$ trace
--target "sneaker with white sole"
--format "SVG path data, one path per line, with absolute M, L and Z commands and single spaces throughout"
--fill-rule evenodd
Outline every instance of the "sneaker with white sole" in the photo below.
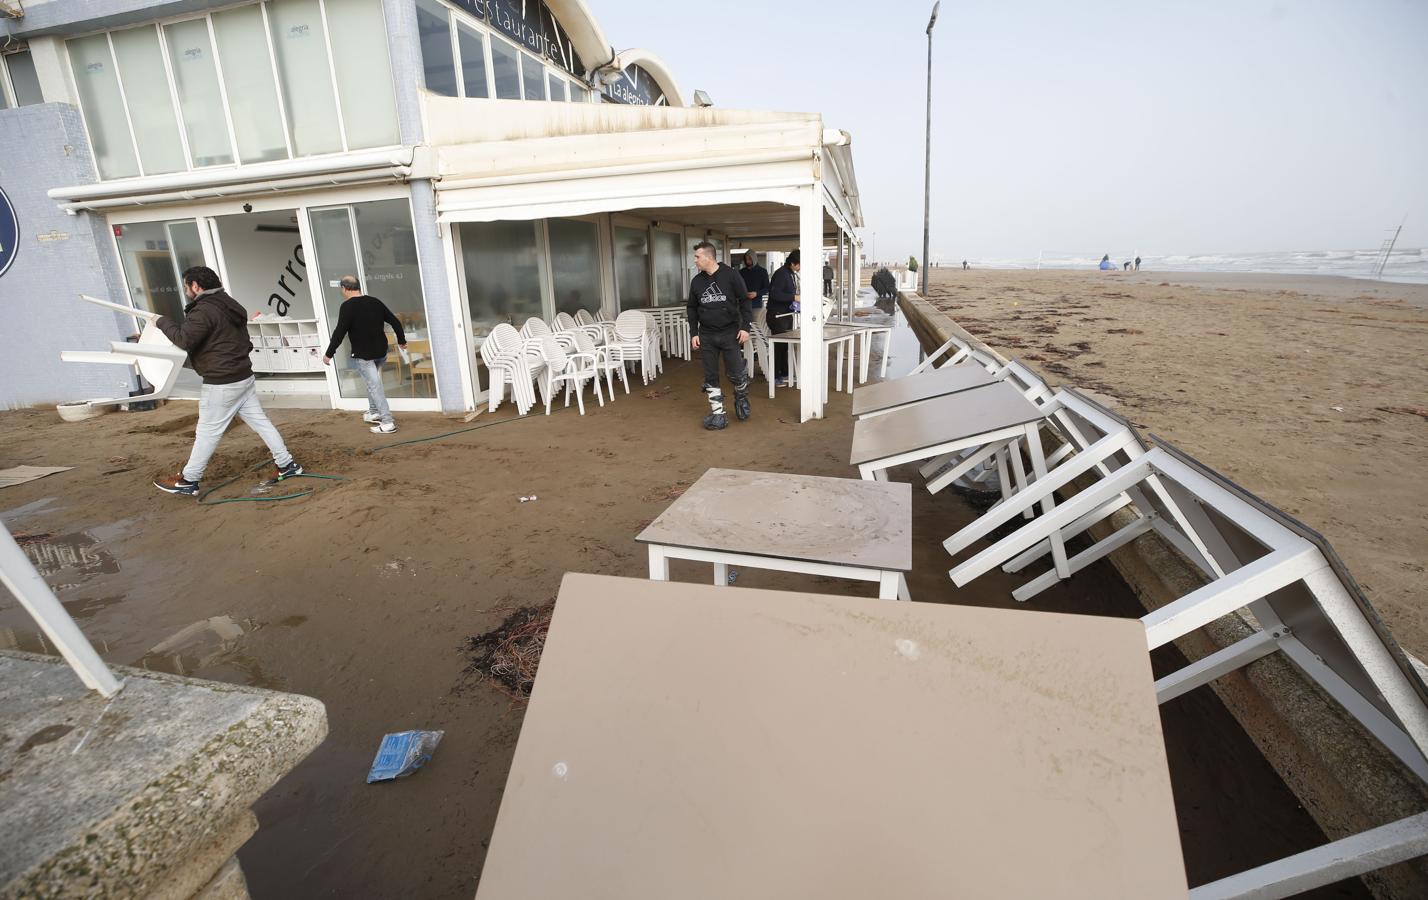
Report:
M 161 490 L 171 494 L 186 496 L 195 496 L 199 493 L 200 487 L 199 482 L 191 482 L 184 479 L 181 472 L 176 475 L 155 480 L 153 484 Z
M 380 415 L 376 413 L 364 413 L 362 417 L 364 422 L 371 424 L 375 424 L 380 423 Z
M 276 482 L 287 478 L 294 477 L 304 474 L 304 470 L 296 461 L 292 461 L 288 465 L 277 468 Z
M 381 434 L 389 434 L 394 432 L 397 430 L 397 426 L 394 422 L 392 423 L 374 425 L 369 429 L 372 433 Z

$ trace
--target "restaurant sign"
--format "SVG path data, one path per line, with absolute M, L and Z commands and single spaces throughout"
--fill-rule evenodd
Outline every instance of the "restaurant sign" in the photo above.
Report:
M 0 187 L 0 277 L 6 272 L 13 262 L 18 250 L 19 234 L 18 219 L 14 208 L 4 190 Z
M 575 52 L 569 37 L 542 0 L 450 0 L 455 4 L 485 22 L 494 30 L 511 38 L 525 50 L 545 59 L 573 75 L 584 77 L 587 72 Z
M 644 69 L 637 65 L 629 65 L 621 74 L 619 79 L 606 86 L 606 95 L 612 102 L 634 105 L 665 105 L 666 101 L 661 89 L 653 77 Z

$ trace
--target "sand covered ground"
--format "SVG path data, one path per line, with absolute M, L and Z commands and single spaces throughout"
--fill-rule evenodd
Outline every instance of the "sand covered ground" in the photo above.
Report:
M 1329 277 L 1234 274 L 935 269 L 928 298 L 958 323 L 1006 355 L 1027 360 L 1054 384 L 1084 386 L 1114 399 L 1121 412 L 1318 530 L 1332 542 L 1401 643 L 1420 658 L 1428 658 L 1428 605 L 1424 605 L 1428 536 L 1428 287 Z

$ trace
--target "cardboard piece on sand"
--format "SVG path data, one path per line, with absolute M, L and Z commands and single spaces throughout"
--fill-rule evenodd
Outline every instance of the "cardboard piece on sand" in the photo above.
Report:
M 0 488 L 18 485 L 44 477 L 49 475 L 69 470 L 73 467 L 44 467 L 23 465 L 6 469 L 0 471 Z

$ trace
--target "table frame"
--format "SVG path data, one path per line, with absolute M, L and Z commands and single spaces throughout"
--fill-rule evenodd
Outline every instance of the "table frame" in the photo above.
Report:
M 729 566 L 791 572 L 868 581 L 878 584 L 878 599 L 911 601 L 903 570 L 818 562 L 780 557 L 693 548 L 648 542 L 650 580 L 669 581 L 669 562 L 672 558 L 713 563 L 713 584 L 717 586 L 729 586 L 728 577 Z

